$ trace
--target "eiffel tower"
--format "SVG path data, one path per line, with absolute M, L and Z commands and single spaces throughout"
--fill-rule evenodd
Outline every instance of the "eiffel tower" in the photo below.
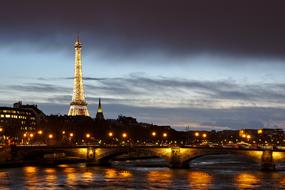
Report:
M 73 94 L 72 101 L 70 104 L 70 108 L 68 114 L 70 116 L 90 116 L 89 113 L 85 99 L 84 89 L 82 75 L 82 70 L 81 55 L 81 51 L 82 45 L 80 42 L 79 37 L 77 37 L 77 40 L 76 40 L 74 45 L 75 49 L 75 64 L 74 77 L 74 81 Z

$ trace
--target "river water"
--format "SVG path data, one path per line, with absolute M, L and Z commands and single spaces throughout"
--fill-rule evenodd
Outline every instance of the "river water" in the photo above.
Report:
M 91 189 L 109 189 L 113 190 L 128 189 L 193 189 L 197 190 L 202 189 L 285 189 L 285 171 L 265 172 L 260 171 L 257 165 L 239 162 L 233 158 L 229 159 L 219 158 L 218 161 L 211 159 L 203 159 L 192 163 L 190 169 L 170 169 L 166 167 L 135 167 L 133 162 L 117 162 L 111 167 L 86 167 L 85 164 L 65 165 L 61 165 L 54 167 L 50 167 L 28 166 L 16 168 L 4 168 L 0 169 L 0 189 Z M 159 159 L 153 162 L 160 162 Z

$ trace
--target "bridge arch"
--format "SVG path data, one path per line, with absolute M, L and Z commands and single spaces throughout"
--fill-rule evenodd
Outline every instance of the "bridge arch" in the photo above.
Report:
M 190 162 L 196 159 L 207 156 L 214 155 L 236 155 L 241 158 L 244 158 L 255 163 L 260 164 L 262 161 L 262 157 L 263 151 L 253 150 L 254 151 L 241 150 L 223 149 L 219 149 L 215 150 L 211 149 L 196 149 L 192 151 L 191 152 L 191 153 L 180 156 L 182 157 L 181 162 L 182 165 L 185 166 L 189 165 Z

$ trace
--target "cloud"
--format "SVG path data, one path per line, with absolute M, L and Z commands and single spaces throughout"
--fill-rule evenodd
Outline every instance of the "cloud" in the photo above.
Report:
M 63 0 L 54 4 L 47 0 L 38 1 L 34 0 L 14 0 L 1 3 L 0 10 L 0 23 L 2 27 L 0 38 L 6 45 L 23 41 L 37 45 L 41 50 L 58 49 L 68 49 L 79 30 L 83 41 L 91 52 L 100 52 L 100 56 L 109 56 L 111 53 L 114 60 L 123 57 L 136 57 L 145 53 L 164 54 L 178 57 L 204 53 L 257 57 L 275 57 L 284 58 L 285 40 L 285 27 L 282 23 L 285 15 L 283 10 L 284 1 L 269 2 L 264 0 L 253 0 L 249 2 L 238 1 L 232 2 L 225 0 L 214 1 L 208 0 L 202 2 L 183 0 L 177 2 L 165 0 L 158 0 L 154 2 L 142 1 L 135 3 L 131 0 L 123 0 L 119 2 L 115 0 L 106 1 L 96 0 L 87 0 L 80 4 L 75 1 Z
M 106 115 L 110 118 L 115 118 L 120 114 L 137 117 L 139 121 L 155 123 L 162 125 L 170 125 L 178 129 L 183 129 L 188 125 L 193 129 L 213 129 L 217 130 L 226 129 L 276 127 L 285 128 L 285 91 L 285 84 L 279 83 L 243 84 L 238 83 L 232 80 L 222 81 L 199 81 L 176 78 L 154 77 L 150 77 L 138 75 L 130 75 L 125 77 L 107 78 L 103 78 L 99 80 L 86 80 L 86 100 L 94 117 L 96 111 L 99 97 L 101 97 Z M 2 86 L 1 90 L 17 94 L 17 100 L 21 100 L 41 105 L 46 113 L 60 113 L 64 114 L 68 108 L 72 97 L 72 88 L 58 85 L 57 81 L 47 79 L 43 82 L 40 78 L 38 83 L 27 83 L 15 85 Z M 70 80 L 68 76 L 59 80 Z
M 255 106 L 260 107 L 285 107 L 285 84 L 281 83 L 260 83 L 256 84 L 244 83 L 242 84 L 232 80 L 210 81 L 200 81 L 177 78 L 155 77 L 150 77 L 132 74 L 126 77 L 106 78 L 95 78 L 85 77 L 85 86 L 86 98 L 92 102 L 96 102 L 98 97 L 102 97 L 107 99 L 112 103 L 153 107 L 186 107 L 209 108 L 249 107 Z M 38 94 L 43 94 L 42 99 L 49 101 L 69 101 L 72 91 L 72 87 L 67 87 L 58 85 L 57 80 L 71 80 L 73 77 L 64 77 L 60 78 L 40 78 L 38 83 L 29 83 L 7 86 L 0 90 L 6 91 L 10 90 Z M 45 83 L 40 82 L 45 80 Z M 55 99 L 52 97 L 56 95 Z
M 64 87 L 56 85 L 51 84 L 39 83 L 27 83 L 29 84 L 17 85 L 10 85 L 5 88 L 12 90 L 23 92 L 40 93 L 46 93 L 46 92 L 50 93 L 59 92 L 63 92 L 72 91 L 72 89 L 67 87 Z

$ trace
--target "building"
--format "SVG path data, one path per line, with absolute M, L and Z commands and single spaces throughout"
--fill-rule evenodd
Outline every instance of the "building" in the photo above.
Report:
M 38 109 L 36 105 L 22 105 L 22 102 L 16 102 L 13 107 L 0 107 L 0 130 L 1 134 L 0 135 L 4 135 L 14 137 L 18 137 L 22 135 L 26 132 L 29 132 L 37 130 L 39 123 L 43 120 L 45 116 L 43 112 L 42 111 Z
M 72 101 L 70 104 L 70 108 L 68 114 L 70 116 L 90 116 L 85 99 L 84 88 L 82 76 L 82 69 L 81 56 L 81 52 L 82 44 L 80 43 L 79 36 L 76 41 L 74 46 L 75 48 L 75 62 L 74 77 L 74 81 L 73 94 Z

